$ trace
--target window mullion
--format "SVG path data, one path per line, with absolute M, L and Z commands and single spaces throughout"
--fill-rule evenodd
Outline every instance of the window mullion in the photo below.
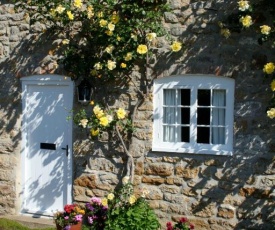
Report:
M 197 87 L 191 87 L 190 90 L 191 92 L 190 99 L 191 97 L 190 102 L 191 100 L 190 105 L 190 144 L 194 144 L 196 143 L 197 131 L 196 126 L 197 128 Z

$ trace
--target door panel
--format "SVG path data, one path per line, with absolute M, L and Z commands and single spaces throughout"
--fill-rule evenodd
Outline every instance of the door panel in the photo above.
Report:
M 25 144 L 23 172 L 24 176 L 24 193 L 23 212 L 51 215 L 57 210 L 61 210 L 65 204 L 71 201 L 70 193 L 71 183 L 71 155 L 70 151 L 71 147 L 69 147 L 69 156 L 66 155 L 66 150 L 61 149 L 71 145 L 71 121 L 66 120 L 72 108 L 71 98 L 72 94 L 67 85 L 28 84 L 25 95 L 24 122 Z

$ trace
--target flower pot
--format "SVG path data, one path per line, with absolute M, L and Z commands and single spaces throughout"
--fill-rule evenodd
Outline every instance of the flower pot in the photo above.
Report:
M 70 230 L 81 230 L 82 226 L 82 222 L 77 222 L 79 223 L 70 225 Z M 57 224 L 56 225 L 56 229 L 59 230 L 63 230 L 65 227 L 64 228 L 61 226 Z

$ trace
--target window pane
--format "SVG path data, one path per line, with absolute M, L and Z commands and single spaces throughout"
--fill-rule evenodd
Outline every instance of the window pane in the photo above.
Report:
M 212 144 L 225 144 L 225 128 L 223 127 L 213 127 L 212 130 Z
M 222 107 L 226 106 L 226 91 L 224 90 L 213 90 L 213 95 L 212 102 L 213 106 L 218 106 Z
M 215 125 L 225 126 L 225 109 L 223 109 L 213 108 L 212 113 L 212 125 L 214 125 L 217 126 Z
M 208 144 L 210 143 L 209 136 L 210 138 L 209 130 L 210 132 L 210 128 L 208 127 L 198 127 L 197 130 L 197 143 L 204 143 Z
M 197 124 L 200 125 L 210 125 L 210 108 L 198 108 L 197 111 Z
M 181 108 L 181 124 L 190 124 L 190 108 Z
M 164 89 L 164 105 L 176 105 L 176 90 L 172 89 Z
M 190 134 L 189 129 L 191 128 L 187 127 L 181 127 L 181 142 L 189 142 L 190 141 L 190 137 L 189 132 Z
M 181 105 L 188 106 L 190 106 L 190 89 L 181 89 Z
M 164 134 L 163 141 L 166 142 L 174 142 L 175 140 L 175 132 L 176 128 L 173 126 L 165 126 L 162 128 L 164 128 L 163 132 Z
M 210 103 L 211 99 L 210 101 L 211 94 L 210 90 L 198 90 L 198 105 L 201 106 L 210 106 Z
M 176 109 L 174 108 L 166 108 L 165 106 L 164 110 L 164 114 L 163 121 L 165 124 L 175 124 L 176 122 Z

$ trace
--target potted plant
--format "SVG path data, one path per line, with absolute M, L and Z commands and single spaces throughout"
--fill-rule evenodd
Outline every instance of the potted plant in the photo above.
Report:
M 64 209 L 65 210 L 56 212 L 54 216 L 54 220 L 56 225 L 57 230 L 81 230 L 82 224 L 82 219 L 85 212 L 79 205 L 75 204 L 68 204 L 64 206 Z

